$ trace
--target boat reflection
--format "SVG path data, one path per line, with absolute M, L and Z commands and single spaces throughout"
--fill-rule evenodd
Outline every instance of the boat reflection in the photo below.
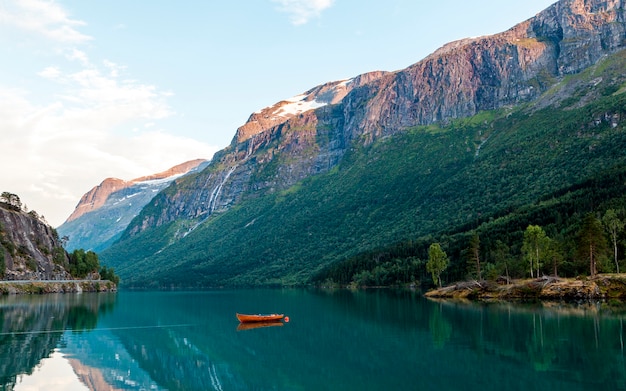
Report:
M 280 321 L 267 321 L 265 322 L 260 322 L 240 323 L 237 327 L 237 331 L 247 330 L 259 328 L 272 327 L 278 326 L 279 327 L 283 326 L 283 323 Z

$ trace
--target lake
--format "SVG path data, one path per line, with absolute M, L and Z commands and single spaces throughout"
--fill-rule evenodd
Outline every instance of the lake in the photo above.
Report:
M 450 390 L 586 390 L 595 389 L 626 390 L 626 353 L 624 349 L 624 314 L 600 305 L 455 303 L 431 301 L 414 292 L 386 290 L 330 291 L 290 289 L 260 290 L 222 290 L 202 292 L 120 292 L 116 294 L 76 294 L 0 297 L 0 389 L 29 390 Z M 235 312 L 252 313 L 283 313 L 289 317 L 289 322 L 270 327 L 241 330 Z

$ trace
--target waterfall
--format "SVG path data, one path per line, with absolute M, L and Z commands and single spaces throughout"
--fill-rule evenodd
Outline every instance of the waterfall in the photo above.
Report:
M 225 183 L 237 167 L 238 166 L 232 166 L 224 176 L 221 181 L 217 184 L 211 193 L 209 198 L 208 207 L 206 211 L 201 214 L 205 215 L 205 216 L 188 229 L 185 233 L 181 234 L 183 238 L 193 231 L 199 226 L 212 214 L 216 207 L 217 200 Z
M 230 176 L 238 166 L 233 166 L 224 176 L 220 182 L 213 190 L 210 196 L 208 206 L 208 210 L 209 214 L 212 214 L 216 207 L 216 202 L 222 190 L 223 186 Z

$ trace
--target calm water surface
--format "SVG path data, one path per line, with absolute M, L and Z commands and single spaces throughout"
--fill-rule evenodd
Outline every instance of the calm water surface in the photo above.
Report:
M 626 390 L 626 354 L 624 348 L 624 315 L 596 306 L 477 304 L 437 302 L 424 299 L 417 293 L 382 290 L 352 292 L 346 291 L 329 292 L 308 290 L 227 290 L 204 292 L 122 292 L 115 294 L 94 294 L 0 297 L 0 389 L 35 390 L 409 390 L 586 390 L 595 389 Z M 282 312 L 291 320 L 281 326 L 238 330 L 236 313 Z

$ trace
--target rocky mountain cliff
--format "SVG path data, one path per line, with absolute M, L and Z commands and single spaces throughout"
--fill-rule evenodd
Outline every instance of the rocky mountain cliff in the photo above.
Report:
M 383 249 L 396 244 L 405 263 L 418 269 L 424 253 L 417 247 L 439 235 L 459 235 L 485 223 L 505 241 L 516 237 L 521 229 L 548 215 L 563 224 L 571 214 L 586 214 L 599 204 L 623 205 L 620 177 L 626 168 L 624 93 L 626 89 L 626 27 L 623 1 L 562 0 L 530 19 L 498 35 L 454 41 L 406 69 L 395 72 L 374 72 L 317 87 L 252 114 L 225 149 L 217 153 L 206 169 L 177 180 L 153 198 L 127 227 L 119 241 L 101 254 L 103 261 L 114 267 L 128 284 L 160 286 L 284 285 L 310 283 L 313 275 L 344 260 L 348 265 L 359 254 L 379 260 L 392 256 Z M 459 251 L 461 238 L 455 244 L 456 274 L 463 279 L 466 268 Z M 555 203 L 549 210 L 539 209 L 547 200 Z M 605 192 L 592 191 L 601 182 Z
M 281 102 L 252 114 L 245 125 L 239 128 L 230 146 L 216 154 L 211 164 L 202 172 L 175 183 L 152 200 L 147 209 L 130 224 L 127 234 L 131 236 L 150 228 L 181 219 L 201 221 L 216 213 L 225 211 L 243 200 L 286 189 L 307 177 L 328 171 L 338 164 L 349 150 L 356 145 L 367 145 L 383 137 L 395 134 L 413 126 L 440 123 L 470 116 L 484 110 L 492 110 L 532 101 L 567 76 L 585 69 L 603 57 L 624 47 L 626 30 L 624 0 L 561 0 L 532 18 L 500 34 L 456 41 L 446 45 L 416 64 L 398 72 L 374 72 L 316 87 L 298 96 Z
M 28 213 L 0 202 L 0 269 L 1 279 L 8 280 L 64 280 L 72 278 L 62 265 L 69 265 L 69 257 L 63 248 L 56 232 L 46 223 L 40 220 L 36 213 L 32 212 Z
M 197 159 L 180 164 L 160 173 L 142 177 L 127 181 L 115 178 L 107 178 L 99 185 L 93 188 L 83 196 L 72 214 L 58 229 L 59 234 L 66 239 L 66 249 L 71 250 L 81 248 L 95 251 L 99 251 L 105 248 L 122 233 L 129 223 L 152 198 L 174 180 L 186 174 L 202 169 L 208 162 L 202 159 Z

